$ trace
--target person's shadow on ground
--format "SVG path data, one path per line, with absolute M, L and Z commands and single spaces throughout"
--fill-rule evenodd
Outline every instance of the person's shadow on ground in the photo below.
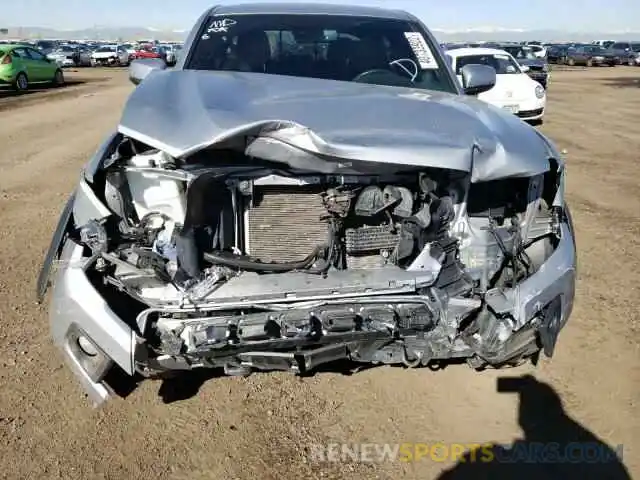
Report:
M 474 451 L 466 452 L 456 465 L 439 476 L 437 480 L 496 479 L 515 479 L 519 480 L 536 479 L 565 479 L 630 480 L 631 477 L 621 459 L 622 447 L 611 448 L 589 431 L 564 413 L 561 400 L 553 388 L 529 375 L 498 379 L 498 392 L 516 392 L 520 395 L 519 422 L 525 437 L 510 445 L 489 444 Z

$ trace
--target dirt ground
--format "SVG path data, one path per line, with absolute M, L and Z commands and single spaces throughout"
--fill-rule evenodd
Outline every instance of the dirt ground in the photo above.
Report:
M 319 463 L 310 458 L 308 447 L 313 444 L 368 442 L 385 443 L 419 442 L 510 443 L 525 435 L 519 423 L 519 395 L 496 392 L 497 378 L 532 373 L 560 395 L 566 416 L 611 446 L 624 444 L 624 462 L 631 475 L 640 477 L 640 290 L 640 68 L 619 67 L 553 72 L 547 117 L 541 129 L 568 152 L 568 198 L 572 206 L 579 250 L 579 278 L 576 307 L 552 360 L 542 358 L 537 368 L 527 365 L 510 370 L 477 372 L 459 364 L 437 371 L 381 367 L 352 374 L 323 372 L 304 380 L 287 374 L 256 374 L 245 379 L 192 377 L 181 382 L 146 381 L 124 399 L 115 399 L 100 409 L 92 409 L 48 337 L 47 307 L 34 302 L 35 278 L 60 210 L 76 180 L 80 168 L 108 131 L 115 127 L 126 96 L 132 89 L 124 71 L 84 70 L 67 74 L 77 83 L 59 91 L 50 90 L 19 96 L 0 90 L 0 398 L 0 478 L 138 479 L 271 478 L 435 478 L 455 462 L 426 459 L 417 462 L 347 463 Z

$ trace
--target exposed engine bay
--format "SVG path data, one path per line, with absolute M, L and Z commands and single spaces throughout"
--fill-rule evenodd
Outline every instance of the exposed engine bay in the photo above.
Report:
M 545 175 L 472 185 L 466 172 L 432 168 L 331 175 L 287 168 L 217 150 L 203 151 L 187 163 L 156 150 L 136 150 L 127 139 L 107 163 L 97 192 L 112 214 L 79 226 L 79 241 L 91 252 L 89 264 L 96 286 L 129 297 L 138 307 L 132 322 L 143 348 L 137 348 L 137 367 L 145 374 L 199 367 L 223 367 L 228 374 L 246 374 L 254 368 L 305 372 L 320 364 L 339 359 L 418 366 L 440 359 L 464 356 L 475 366 L 513 364 L 536 352 L 535 332 L 508 313 L 500 294 L 533 275 L 555 249 L 559 236 L 560 213 L 552 206 L 553 193 L 543 191 L 554 186 Z

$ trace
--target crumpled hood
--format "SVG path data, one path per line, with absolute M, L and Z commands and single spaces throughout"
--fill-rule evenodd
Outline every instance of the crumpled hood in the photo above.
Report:
M 180 158 L 214 145 L 247 139 L 246 152 L 256 157 L 287 163 L 292 166 L 322 170 L 331 164 L 336 174 L 342 169 L 375 164 L 444 168 L 472 172 L 472 181 L 486 181 L 491 179 L 533 175 L 547 171 L 553 148 L 540 133 L 514 116 L 471 97 L 421 90 L 306 78 L 251 73 L 166 70 L 152 72 L 135 90 L 127 101 L 119 127 L 120 132 Z

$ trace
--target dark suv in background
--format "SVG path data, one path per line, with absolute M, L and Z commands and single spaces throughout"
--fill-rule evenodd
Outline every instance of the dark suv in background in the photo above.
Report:
M 580 46 L 569 48 L 566 54 L 565 61 L 566 64 L 572 66 L 576 65 L 593 66 L 614 66 L 621 63 L 621 59 L 614 50 L 604 48 L 597 45 L 584 45 Z
M 536 57 L 531 49 L 524 45 L 510 44 L 501 44 L 498 43 L 485 46 L 492 48 L 497 48 L 506 51 L 513 56 L 520 66 L 524 67 L 529 77 L 541 84 L 546 90 L 549 80 L 549 69 L 547 60 L 544 58 Z
M 548 63 L 553 64 L 561 64 L 565 63 L 569 48 L 571 48 L 567 45 L 561 44 L 553 44 L 548 46 L 547 47 L 547 59 Z
M 615 54 L 619 57 L 622 64 L 626 64 L 631 66 L 636 65 L 635 60 L 640 54 L 640 42 L 619 41 L 612 44 L 610 48 Z

